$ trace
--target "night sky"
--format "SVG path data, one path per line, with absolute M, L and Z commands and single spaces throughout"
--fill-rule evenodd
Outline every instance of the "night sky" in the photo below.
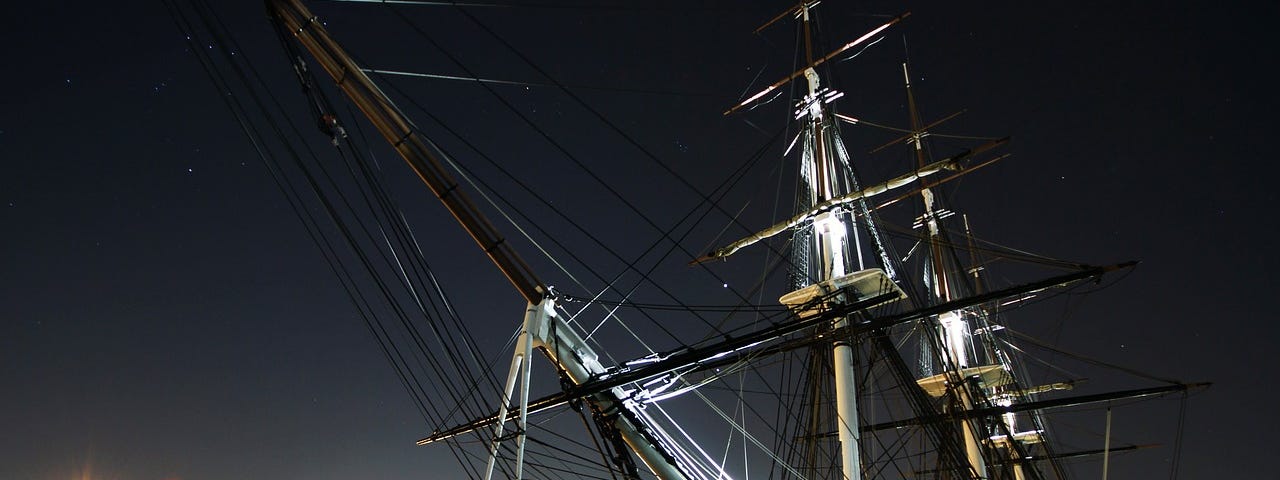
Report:
M 312 242 L 240 130 L 162 2 L 25 2 L 0 14 L 0 37 L 6 68 L 0 83 L 0 424 L 0 479 L 244 479 L 452 478 L 460 476 L 446 450 L 412 444 L 429 432 Z M 952 205 L 973 217 L 979 237 L 1054 257 L 1099 264 L 1135 259 L 1143 263 L 1123 281 L 1073 303 L 1054 339 L 1067 348 L 1160 376 L 1216 384 L 1190 398 L 1180 478 L 1275 478 L 1271 448 L 1280 418 L 1268 392 L 1277 379 L 1273 346 L 1279 332 L 1268 304 L 1277 283 L 1275 196 L 1265 143 L 1274 136 L 1274 42 L 1262 25 L 1280 18 L 1275 3 L 1222 4 L 1112 2 L 1045 7 L 1036 2 L 821 3 L 831 46 L 858 36 L 888 15 L 913 14 L 860 57 L 835 66 L 843 114 L 906 126 L 899 68 L 906 46 L 926 119 L 967 111 L 943 129 L 970 135 L 1012 136 L 1008 159 L 962 181 Z M 471 11 L 696 186 L 708 191 L 784 123 L 785 98 L 745 116 L 722 117 L 729 104 L 790 72 L 794 44 L 789 21 L 755 37 L 750 31 L 787 7 L 788 1 L 741 3 L 662 2 L 587 8 L 477 7 Z M 440 80 L 394 79 L 396 84 L 521 173 L 556 202 L 634 256 L 657 237 L 623 220 L 597 186 L 563 173 L 545 145 L 475 85 Z M 476 330 L 505 338 L 518 322 L 525 304 L 393 155 L 377 147 L 433 263 Z M 670 176 L 639 166 L 637 150 L 557 92 L 538 86 L 498 89 L 656 218 L 671 222 L 695 201 Z M 454 75 L 462 74 L 383 6 L 316 2 L 313 8 L 360 59 L 377 68 Z M 319 150 L 328 143 L 314 128 L 284 54 L 257 1 L 216 6 L 220 17 Z M 409 7 L 402 10 L 486 78 L 546 83 L 539 77 L 450 7 Z M 1113 459 L 1113 478 L 1168 477 L 1171 445 Z M 1154 407 L 1164 425 L 1117 423 L 1131 443 L 1169 442 L 1177 401 Z M 892 136 L 845 128 L 855 158 Z M 749 224 L 762 226 L 779 218 L 765 203 L 750 205 Z M 709 234 L 688 239 L 687 249 L 701 252 L 726 221 L 715 217 Z M 767 167 L 746 181 L 773 188 Z M 680 275 L 688 258 L 674 255 L 665 268 Z M 871 177 L 900 168 L 868 166 Z M 710 281 L 688 274 L 690 290 Z M 569 283 L 547 272 L 549 283 Z

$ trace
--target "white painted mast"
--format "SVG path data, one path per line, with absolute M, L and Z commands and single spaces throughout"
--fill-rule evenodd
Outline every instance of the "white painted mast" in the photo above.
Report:
M 937 320 L 943 348 L 942 357 L 946 365 L 948 382 L 958 393 L 961 411 L 973 409 L 973 393 L 968 378 L 972 374 L 970 362 L 969 345 L 971 334 L 964 310 L 956 310 L 939 315 Z M 946 272 L 939 220 L 952 212 L 938 208 L 932 191 L 926 186 L 920 190 L 925 210 L 919 222 L 926 230 L 932 263 L 930 285 L 930 291 L 940 304 L 954 299 Z M 961 421 L 960 427 L 964 441 L 966 454 L 973 478 L 986 479 L 988 474 L 978 434 L 972 421 Z M 907 94 L 913 132 L 910 139 L 916 157 L 920 163 L 924 162 L 923 140 L 925 135 L 914 101 L 907 64 L 903 62 L 902 67 Z
M 838 340 L 833 347 L 833 357 L 837 410 L 837 428 L 840 445 L 842 477 L 846 479 L 861 479 L 861 463 L 858 448 L 860 433 L 858 422 L 856 375 L 853 365 L 853 349 L 847 340 Z M 811 184 L 816 195 L 810 197 L 818 201 L 826 201 L 833 197 L 831 165 L 825 143 L 826 128 L 818 76 L 812 68 L 804 72 L 808 82 L 809 94 L 804 100 L 810 104 L 808 112 L 814 133 L 811 138 L 815 143 L 812 157 L 808 159 L 814 163 L 815 182 Z M 817 216 L 811 225 L 820 250 L 821 264 L 818 282 L 844 277 L 846 273 L 844 252 L 850 251 L 848 233 L 845 224 L 834 211 L 827 211 Z M 847 317 L 836 321 L 835 328 L 842 328 L 848 325 Z M 808 13 L 807 6 L 804 10 L 806 24 Z
M 796 117 L 804 122 L 803 145 L 800 166 L 803 194 L 807 194 L 807 204 L 800 209 L 810 209 L 820 205 L 856 203 L 854 210 L 866 213 L 863 197 L 853 198 L 851 194 L 872 194 L 861 191 L 855 179 L 839 168 L 848 164 L 847 154 L 835 133 L 834 117 L 825 106 L 842 95 L 822 86 L 815 68 L 840 53 L 864 42 L 906 16 L 897 17 L 820 59 L 815 59 L 812 47 L 810 9 L 817 2 L 802 0 L 792 11 L 800 18 L 803 34 L 806 66 L 735 107 L 730 112 L 793 79 L 803 76 L 807 84 L 807 93 L 796 110 Z M 867 268 L 855 224 L 857 218 L 842 207 L 802 214 L 811 222 L 810 232 L 819 262 L 812 278 L 806 261 L 793 267 L 803 270 L 799 276 L 813 283 L 783 296 L 780 302 L 797 309 L 836 298 L 847 302 L 878 289 L 897 289 L 891 274 L 877 268 Z M 841 462 L 841 479 L 861 480 L 863 471 L 859 448 L 860 432 L 858 409 L 857 373 L 854 367 L 853 347 L 847 338 L 837 338 L 831 348 L 836 399 L 836 426 Z M 891 265 L 873 228 L 871 241 L 886 268 Z M 848 327 L 849 317 L 841 317 L 833 324 L 836 329 Z M 811 248 L 806 242 L 800 242 L 792 248 Z
M 958 408 L 963 411 L 972 410 L 975 393 L 979 394 L 985 380 L 989 377 L 1003 378 L 1003 370 L 998 366 L 973 368 L 970 347 L 973 338 L 968 319 L 969 312 L 961 309 L 940 314 L 937 318 L 937 326 L 943 350 L 941 354 L 946 371 L 939 376 L 921 379 L 921 385 L 944 378 L 947 385 L 957 393 L 959 404 Z M 953 213 L 939 207 L 931 189 L 926 186 L 921 189 L 924 212 L 917 222 L 924 230 L 928 241 L 931 263 L 929 285 L 931 293 L 940 304 L 956 299 L 956 292 L 952 291 L 947 272 L 947 264 L 942 247 L 945 243 L 939 221 Z M 982 448 L 982 438 L 974 421 L 961 421 L 960 425 L 971 476 L 976 479 L 989 479 L 986 462 Z M 915 104 L 907 64 L 903 62 L 902 67 L 912 126 L 912 133 L 909 140 L 919 165 L 924 165 L 925 159 L 923 140 L 926 135 Z
M 836 387 L 836 429 L 840 443 L 840 460 L 841 476 L 845 479 L 861 479 L 862 466 L 858 446 L 860 431 L 858 427 L 858 387 L 854 365 L 854 349 L 846 339 L 839 339 L 832 348 L 832 361 Z M 825 104 L 817 73 L 813 68 L 804 69 L 804 76 L 810 92 L 804 98 L 804 103 L 808 108 L 808 127 L 814 131 L 805 139 L 814 143 L 804 150 L 813 155 L 805 155 L 803 168 L 813 175 L 803 175 L 809 188 L 809 197 L 817 205 L 836 196 L 835 179 L 827 143 L 827 115 L 823 108 Z M 845 276 L 845 252 L 849 252 L 849 234 L 836 209 L 819 215 L 813 221 L 813 238 L 817 239 L 821 264 L 818 273 L 818 282 Z M 804 25 L 805 64 L 813 64 L 813 52 L 809 26 L 809 4 L 801 0 L 800 7 L 801 21 Z M 849 317 L 842 317 L 836 323 L 836 328 L 845 328 L 849 323 Z M 861 265 L 861 254 L 857 257 Z
M 833 366 L 837 409 L 836 425 L 841 455 L 841 474 L 843 479 L 861 479 L 862 468 L 859 447 L 860 432 L 858 418 L 856 374 L 853 363 L 853 348 L 846 339 L 839 339 L 833 346 Z M 817 72 L 812 68 L 807 68 L 804 72 L 809 92 L 803 100 L 807 107 L 808 123 L 813 132 L 805 140 L 813 142 L 805 151 L 812 153 L 802 160 L 807 163 L 801 166 L 812 175 L 803 175 L 810 190 L 810 199 L 815 203 L 825 202 L 836 196 L 834 164 L 831 160 L 827 137 L 830 126 L 824 110 L 825 103 L 835 97 L 824 95 Z M 831 210 L 818 215 L 812 222 L 813 234 L 819 249 L 821 265 L 816 282 L 821 282 L 843 277 L 847 274 L 845 252 L 856 252 L 861 270 L 862 259 L 857 247 L 851 250 L 845 222 L 838 215 L 839 210 Z M 802 1 L 800 7 L 803 25 L 807 63 L 813 63 L 811 44 L 809 3 Z M 841 328 L 848 326 L 848 317 L 838 319 L 834 327 Z

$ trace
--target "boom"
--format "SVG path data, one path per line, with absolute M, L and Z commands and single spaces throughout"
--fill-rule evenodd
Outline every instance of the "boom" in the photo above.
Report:
M 444 155 L 414 129 L 411 123 L 328 33 L 318 19 L 298 0 L 266 0 L 269 14 L 307 50 L 431 190 L 528 303 L 505 389 L 507 397 L 515 397 L 514 387 L 519 384 L 519 401 L 504 397 L 498 418 L 506 418 L 506 410 L 512 409 L 517 417 L 514 437 L 517 443 L 516 477 L 521 478 L 527 415 L 531 352 L 539 349 L 575 384 L 582 384 L 605 371 L 597 353 L 557 316 L 551 293 L 464 192 L 440 160 Z M 626 391 L 620 387 L 585 396 L 594 411 L 601 412 L 613 440 L 624 442 L 659 478 L 681 480 L 687 477 L 676 457 L 653 430 L 647 416 L 630 401 L 624 401 Z M 490 443 L 488 473 L 492 474 L 500 443 L 512 436 L 503 434 L 503 423 L 498 423 Z M 620 463 L 631 463 L 629 457 Z M 635 472 L 623 472 L 632 477 Z
M 306 49 L 408 164 L 526 300 L 536 305 L 549 291 L 471 200 L 440 161 L 441 154 L 413 128 L 412 124 L 332 38 L 319 21 L 299 0 L 267 0 L 267 8 L 274 19 Z

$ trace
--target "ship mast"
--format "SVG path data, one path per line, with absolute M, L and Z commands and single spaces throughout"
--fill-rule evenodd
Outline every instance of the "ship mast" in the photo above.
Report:
M 1016 288 L 973 296 L 941 220 L 953 214 L 944 208 L 924 176 L 956 168 L 960 157 L 927 164 L 923 144 L 929 126 L 922 126 L 905 63 L 903 67 L 912 132 L 904 138 L 913 149 L 916 171 L 867 188 L 859 186 L 838 131 L 834 109 L 828 106 L 842 95 L 824 86 L 815 68 L 904 18 L 900 16 L 824 57 L 814 57 L 810 14 L 818 0 L 804 0 L 784 14 L 800 18 L 806 65 L 731 111 L 792 80 L 804 77 L 806 93 L 796 106 L 795 117 L 801 124 L 802 151 L 796 216 L 714 253 L 718 257 L 794 226 L 792 291 L 780 300 L 795 311 L 795 321 L 696 349 L 683 348 L 606 370 L 595 351 L 557 315 L 554 292 L 541 281 L 459 187 L 435 148 L 370 80 L 298 0 L 267 0 L 269 10 L 284 32 L 297 39 L 384 136 L 528 302 L 498 413 L 434 434 L 419 445 L 492 426 L 486 480 L 492 475 L 502 441 L 517 442 L 514 478 L 521 478 L 528 415 L 535 410 L 582 398 L 601 419 L 597 426 L 620 454 L 611 459 L 627 480 L 641 476 L 625 452 L 629 447 L 660 479 L 725 478 L 723 466 L 711 476 L 689 467 L 690 462 L 645 413 L 635 398 L 650 398 L 649 381 L 676 372 L 688 373 L 717 368 L 750 353 L 769 355 L 812 346 L 811 358 L 832 365 L 836 398 L 835 432 L 839 442 L 841 479 L 862 479 L 860 433 L 911 425 L 931 425 L 952 442 L 963 436 L 965 450 L 958 454 L 938 446 L 939 466 L 958 468 L 966 477 L 984 480 L 1010 471 L 1016 480 L 1040 474 L 1024 466 L 1037 459 L 1022 446 L 1040 441 L 1041 431 L 1016 432 L 1015 412 L 1066 404 L 1012 402 L 1013 392 L 1039 392 L 1006 388 L 1012 382 L 1008 358 L 981 338 L 992 330 L 981 304 L 995 298 L 1031 292 L 1130 266 L 1097 267 Z M 896 353 L 887 336 L 872 335 L 904 322 L 924 322 L 931 327 L 922 341 L 934 346 L 941 373 L 920 379 L 910 393 L 949 400 L 943 416 L 927 404 L 914 419 L 859 425 L 858 388 L 853 341 L 856 335 L 882 342 L 883 351 Z M 916 220 L 927 248 L 925 273 L 929 304 L 918 310 L 881 317 L 861 316 L 864 310 L 905 299 L 866 198 L 906 185 L 919 179 L 924 213 Z M 529 402 L 530 357 L 535 348 L 551 359 L 564 382 L 561 394 Z M 1195 386 L 1179 384 L 1169 387 L 1120 393 L 1131 396 L 1153 395 Z M 783 340 L 788 334 L 813 331 L 811 338 Z M 832 421 L 830 414 L 813 413 L 812 420 Z M 299 56 L 298 75 L 310 75 Z M 909 385 L 914 377 L 899 374 L 898 380 Z M 513 421 L 514 431 L 504 435 L 505 426 Z M 1000 417 L 1002 421 L 984 425 L 983 420 Z
M 848 154 L 838 134 L 835 113 L 827 106 L 843 94 L 822 86 L 817 68 L 853 47 L 863 44 L 907 15 L 897 17 L 820 58 L 814 55 L 812 13 L 816 1 L 802 0 L 799 4 L 769 21 L 757 31 L 789 15 L 799 18 L 804 51 L 804 66 L 726 111 L 732 113 L 761 98 L 767 93 L 801 77 L 806 81 L 806 92 L 796 107 L 795 114 L 801 125 L 800 185 L 796 193 L 796 218 L 736 243 L 699 260 L 729 255 L 736 249 L 793 227 L 790 286 L 794 289 L 779 300 L 799 313 L 834 296 L 857 295 L 855 284 L 897 288 L 893 266 L 865 198 L 905 184 L 911 180 L 892 181 L 863 190 L 851 168 Z M 835 335 L 833 343 L 810 350 L 810 366 L 815 369 L 828 362 L 832 365 L 836 402 L 834 421 L 839 443 L 841 479 L 861 479 L 863 469 L 859 448 L 861 429 L 859 425 L 857 379 L 851 335 Z M 828 328 L 836 333 L 850 328 L 850 315 L 838 317 Z M 811 430 L 828 421 L 814 404 L 808 425 Z M 863 256 L 862 231 L 866 234 L 876 258 L 870 262 Z M 809 393 L 817 403 L 822 388 L 814 385 Z M 912 179 L 932 173 L 918 171 Z M 816 430 L 803 436 L 812 440 Z M 868 263 L 884 268 L 868 268 Z M 826 381 L 815 376 L 815 381 Z
M 941 314 L 937 318 L 937 326 L 942 348 L 941 357 L 948 370 L 945 374 L 958 399 L 958 407 L 961 412 L 972 410 L 974 394 L 967 369 L 971 367 L 970 345 L 973 339 L 965 311 L 958 310 Z M 940 224 L 940 219 L 953 214 L 939 205 L 932 190 L 924 185 L 920 190 L 925 212 L 916 221 L 919 228 L 924 228 L 929 250 L 929 266 L 926 277 L 927 286 L 937 303 L 945 303 L 955 299 L 957 292 L 953 291 L 949 275 L 949 266 L 953 264 L 944 251 L 945 242 Z M 917 166 L 925 165 L 924 139 L 927 134 L 915 102 L 907 64 L 903 62 L 902 69 L 908 103 L 908 108 L 912 132 L 908 141 L 915 157 Z M 960 429 L 964 438 L 965 451 L 974 479 L 988 479 L 986 460 L 983 456 L 978 432 L 974 422 L 961 421 Z
M 986 339 L 993 327 L 981 307 L 971 306 L 942 313 L 930 319 L 927 324 L 936 334 L 936 339 L 921 339 L 921 363 L 924 377 L 917 382 L 933 397 L 950 397 L 946 409 L 963 420 L 958 420 L 972 479 L 990 479 L 989 464 L 1009 466 L 1014 480 L 1024 480 L 1029 475 L 1025 468 L 1026 444 L 1042 442 L 1042 430 L 1017 431 L 1016 416 L 1011 412 L 1002 413 L 996 425 L 984 426 L 977 416 L 967 415 L 985 404 L 994 404 L 1007 408 L 1011 406 L 1014 394 L 1000 391 L 1013 388 L 1013 366 L 1001 349 Z M 942 220 L 955 214 L 943 206 L 931 186 L 922 180 L 920 190 L 923 212 L 916 220 L 915 227 L 923 230 L 921 236 L 928 247 L 925 268 L 926 286 L 934 304 L 944 304 L 975 293 L 980 280 L 977 269 L 972 270 L 973 278 L 966 278 Z M 924 126 L 914 95 L 908 65 L 903 62 L 902 67 L 911 131 L 905 138 L 917 166 L 927 165 L 924 143 L 931 126 Z M 1006 451 L 1008 461 L 984 456 L 986 450 Z M 942 373 L 930 376 L 931 362 L 935 357 L 941 365 Z M 968 219 L 964 217 L 964 228 L 972 243 Z M 928 351 L 929 345 L 938 345 L 936 357 Z M 934 124 L 950 119 L 953 115 Z
M 817 72 L 811 67 L 804 71 L 808 92 L 803 101 L 807 106 L 806 139 L 813 143 L 805 146 L 802 169 L 812 174 L 804 176 L 808 189 L 808 196 L 815 204 L 827 201 L 835 196 L 833 150 L 830 138 L 832 123 L 824 108 L 826 98 L 838 95 L 824 95 Z M 853 348 L 846 337 L 835 342 L 832 352 L 837 409 L 836 424 L 840 449 L 842 479 L 860 479 L 862 468 L 858 445 L 860 434 L 858 416 L 856 374 L 853 363 Z M 845 219 L 840 218 L 838 211 L 828 211 L 819 215 L 811 224 L 812 232 L 818 246 L 821 262 L 816 281 L 820 282 L 844 276 L 847 272 L 845 254 L 850 251 L 848 230 Z M 813 64 L 810 7 L 807 1 L 800 4 L 806 63 Z M 848 316 L 836 321 L 835 328 L 848 327 Z M 859 271 L 863 265 L 860 249 L 855 246 L 852 251 L 857 252 Z
M 803 184 L 797 194 L 797 209 L 799 213 L 861 189 L 849 166 L 849 159 L 836 129 L 834 113 L 826 106 L 843 94 L 822 86 L 813 52 L 811 8 L 817 3 L 804 0 L 794 8 L 801 25 L 806 67 L 803 71 L 807 89 L 795 113 L 802 123 L 802 151 L 800 167 Z M 798 290 L 787 296 L 794 298 L 796 293 L 812 289 L 812 285 L 830 285 L 868 267 L 863 255 L 856 214 L 865 222 L 872 222 L 865 200 L 854 200 L 851 210 L 829 209 L 814 216 L 809 224 L 798 228 L 793 246 L 793 287 Z M 861 430 L 859 425 L 857 375 L 854 363 L 854 349 L 849 336 L 838 336 L 830 347 L 835 391 L 836 412 L 835 425 L 839 441 L 841 479 L 861 479 L 863 470 L 859 449 Z M 866 225 L 880 259 L 877 263 L 886 267 L 890 264 L 874 225 Z M 850 323 L 849 316 L 836 319 L 833 327 L 837 330 L 846 329 Z M 814 269 L 807 262 L 810 244 L 819 258 Z

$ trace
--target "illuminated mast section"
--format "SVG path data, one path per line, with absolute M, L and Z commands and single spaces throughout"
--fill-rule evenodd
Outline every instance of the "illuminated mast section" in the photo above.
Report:
M 969 379 L 982 373 L 1003 373 L 1001 367 L 972 368 L 970 345 L 972 338 L 965 310 L 957 310 L 940 314 L 936 319 L 936 326 L 942 349 L 940 356 L 944 367 L 944 373 L 921 379 L 917 383 L 931 395 L 938 398 L 954 391 L 958 405 L 948 405 L 947 409 L 971 410 L 982 381 L 981 375 L 975 382 Z M 948 279 L 948 267 L 955 262 L 947 262 L 943 237 L 939 221 L 954 214 L 948 210 L 940 208 L 931 189 L 927 185 L 921 189 L 924 212 L 915 223 L 915 228 L 924 228 L 929 248 L 929 265 L 926 271 L 927 288 L 938 304 L 955 299 Z M 988 476 L 976 425 L 971 421 L 960 421 L 971 477 L 985 480 Z M 926 134 L 914 101 L 907 66 L 904 62 L 903 67 L 912 131 L 909 141 L 919 165 L 923 165 L 925 160 L 923 141 Z
M 843 479 L 860 479 L 861 465 L 858 449 L 859 436 L 856 387 L 852 348 L 847 339 L 838 339 L 833 348 L 833 361 L 837 408 L 837 429 L 839 433 Z M 809 128 L 813 132 L 809 136 L 814 145 L 807 145 L 802 170 L 810 191 L 810 198 L 822 203 L 833 197 L 832 168 L 826 137 L 828 124 L 824 116 L 823 102 L 838 98 L 839 94 L 825 95 L 819 88 L 818 74 L 810 67 L 805 71 L 809 92 L 804 101 L 808 104 Z M 817 280 L 822 281 L 841 278 L 847 274 L 845 252 L 849 251 L 849 230 L 836 209 L 819 214 L 814 220 L 812 226 L 821 262 Z M 848 325 L 847 317 L 837 321 L 834 328 L 842 328 Z M 859 267 L 863 266 L 859 249 L 855 247 L 853 251 L 857 252 Z M 805 7 L 806 25 L 808 11 Z
M 858 199 L 848 208 L 828 208 L 814 212 L 808 232 L 798 231 L 793 249 L 814 249 L 818 262 L 815 272 L 804 262 L 792 267 L 798 269 L 796 287 L 814 283 L 783 296 L 779 301 L 799 311 L 819 301 L 851 301 L 892 285 L 889 276 L 881 269 L 866 270 L 852 210 L 863 214 L 864 221 L 870 221 L 864 200 Z M 810 31 L 810 4 L 806 2 L 797 7 L 803 26 L 807 68 L 801 70 L 807 84 L 807 94 L 802 100 L 795 114 L 803 123 L 800 171 L 803 183 L 798 208 L 803 210 L 830 204 L 832 200 L 860 190 L 849 166 L 847 154 L 835 130 L 832 116 L 825 106 L 840 97 L 840 93 L 822 87 L 815 67 L 831 56 L 815 62 L 812 53 Z M 836 427 L 839 441 L 842 479 L 860 479 L 862 469 L 860 456 L 856 374 L 853 362 L 853 349 L 849 338 L 837 338 L 831 348 L 836 396 Z M 850 323 L 847 316 L 835 321 L 834 328 L 844 328 Z M 812 245 L 803 240 L 812 237 Z M 872 240 L 879 247 L 879 237 Z M 807 260 L 808 254 L 798 256 Z M 856 265 L 858 272 L 850 273 Z
M 803 70 L 809 92 L 803 99 L 798 115 L 807 117 L 805 122 L 801 175 L 808 191 L 808 199 L 816 205 L 835 197 L 836 191 L 828 129 L 830 125 L 825 114 L 824 105 L 840 96 L 837 92 L 821 89 L 818 73 L 811 67 Z M 837 409 L 837 427 L 841 456 L 842 477 L 846 479 L 861 479 L 861 464 L 858 448 L 859 437 L 857 399 L 852 347 L 846 339 L 837 339 L 832 350 Z M 845 277 L 846 272 L 845 252 L 849 252 L 849 230 L 839 214 L 842 210 L 834 209 L 818 214 L 812 221 L 812 236 L 816 244 L 820 262 L 816 282 Z M 812 64 L 809 6 L 803 2 L 800 7 L 805 36 L 806 63 Z M 834 324 L 837 329 L 848 325 L 848 318 L 841 318 Z M 863 266 L 859 249 L 855 247 L 852 251 L 857 252 L 859 267 Z M 809 248 L 804 245 L 796 245 L 792 248 Z
M 935 325 L 941 350 L 938 356 L 944 372 L 921 379 L 917 383 L 934 398 L 952 395 L 953 401 L 947 404 L 949 410 L 969 411 L 975 408 L 976 402 L 1012 382 L 1011 367 L 995 345 L 986 345 L 980 336 L 974 334 L 973 323 L 989 330 L 983 311 L 976 308 L 965 308 L 944 313 L 936 316 Z M 916 220 L 915 228 L 922 229 L 930 252 L 927 258 L 926 278 L 928 290 L 937 303 L 945 303 L 973 293 L 963 290 L 958 273 L 955 279 L 951 278 L 953 272 L 959 272 L 959 263 L 946 246 L 950 244 L 941 221 L 955 213 L 942 207 L 933 191 L 926 183 L 921 189 L 924 213 Z M 1031 443 L 1040 439 L 1038 430 L 1010 435 L 986 436 L 976 419 L 960 422 L 971 476 L 977 479 L 989 478 L 983 444 L 1006 447 L 1013 464 L 1012 471 L 1016 480 L 1022 480 L 1025 476 L 1021 460 L 1026 455 L 1018 453 L 1024 449 L 1017 442 Z M 927 134 L 914 100 L 907 66 L 904 62 L 903 68 L 912 132 L 908 139 L 919 167 L 926 164 L 923 142 Z M 1016 432 L 1014 414 L 1003 415 L 1003 431 Z M 1009 396 L 995 395 L 996 404 L 1007 407 L 1011 404 Z M 981 365 L 983 357 L 999 361 L 993 365 Z

